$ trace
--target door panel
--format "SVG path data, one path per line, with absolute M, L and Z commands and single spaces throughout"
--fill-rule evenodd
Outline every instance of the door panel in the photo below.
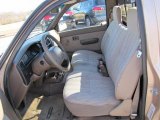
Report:
M 0 120 L 18 120 L 18 119 L 10 104 L 7 99 L 3 92 L 0 90 Z
M 107 28 L 107 17 L 105 8 L 107 8 L 106 5 L 105 0 L 92 0 L 90 1 L 82 1 L 70 7 L 68 11 L 65 15 L 66 15 L 71 18 L 72 18 L 71 24 L 68 24 L 68 22 L 63 21 L 63 23 L 59 22 L 58 26 L 59 30 L 59 33 L 61 38 L 61 42 L 67 52 L 71 54 L 70 55 L 74 52 L 78 50 L 88 50 L 100 52 L 101 48 L 101 42 L 104 34 Z M 103 12 L 103 14 L 100 13 Z
M 146 120 L 159 120 L 160 118 L 160 43 L 159 45 L 160 41 L 160 12 L 159 8 L 160 2 L 159 0 L 151 0 L 153 1 L 147 0 L 143 0 L 143 9 L 144 13 L 145 25 L 147 48 L 147 65 L 148 83 L 147 93 L 146 108 Z M 155 24 L 152 24 L 153 23 Z
M 67 52 L 72 53 L 78 50 L 83 50 L 100 51 L 101 49 L 101 43 L 102 39 L 107 27 L 105 26 L 95 26 L 93 27 L 86 28 L 82 29 L 79 29 L 68 31 L 63 32 L 59 33 L 61 38 L 61 42 Z

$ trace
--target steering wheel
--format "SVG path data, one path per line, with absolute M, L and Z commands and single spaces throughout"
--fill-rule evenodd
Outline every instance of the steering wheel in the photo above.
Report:
M 45 52 L 44 57 L 44 58 L 47 62 L 47 63 L 51 65 L 51 67 L 55 67 L 53 68 L 57 67 L 60 70 L 64 72 L 68 72 L 70 70 L 71 66 L 69 58 L 65 50 L 60 42 L 55 38 L 51 35 L 47 34 L 48 35 L 45 35 L 42 37 L 41 44 L 44 51 Z

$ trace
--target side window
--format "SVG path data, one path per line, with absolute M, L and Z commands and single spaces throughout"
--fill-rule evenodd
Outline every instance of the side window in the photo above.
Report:
M 81 9 L 85 9 L 83 10 L 89 9 L 87 8 L 91 6 L 91 1 L 84 1 L 86 2 L 82 2 L 81 5 Z
M 85 0 L 70 7 L 66 13 L 63 16 L 61 20 L 58 25 L 60 33 L 62 31 L 74 30 L 82 28 L 86 28 L 94 26 L 98 26 L 105 25 L 106 23 L 106 9 L 105 0 Z
M 105 4 L 105 0 L 98 0 L 95 2 L 99 5 L 101 5 Z

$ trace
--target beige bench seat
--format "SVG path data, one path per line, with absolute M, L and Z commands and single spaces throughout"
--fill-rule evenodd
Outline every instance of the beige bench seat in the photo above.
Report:
M 83 117 L 97 116 L 108 115 L 121 116 L 125 116 L 130 114 L 131 108 L 131 102 L 130 105 L 124 104 L 119 113 L 115 112 L 111 112 L 118 106 L 124 102 L 124 101 L 132 101 L 132 98 L 140 76 L 141 76 L 142 67 L 141 58 L 136 56 L 139 50 L 140 42 L 138 29 L 137 10 L 136 8 L 132 8 L 128 10 L 127 23 L 127 28 L 122 25 L 120 21 L 121 21 L 121 10 L 119 6 L 115 6 L 113 9 L 113 18 L 114 18 L 112 22 L 105 33 L 101 45 L 102 55 L 91 51 L 82 50 L 78 51 L 73 54 L 72 62 L 73 70 L 67 77 L 63 93 L 64 101 L 67 107 L 73 115 Z M 97 72 L 98 59 L 103 57 L 106 64 L 109 75 L 109 77 L 104 77 L 101 73 Z M 126 107 L 130 107 L 126 110 Z M 126 114 L 127 111 L 129 114 Z

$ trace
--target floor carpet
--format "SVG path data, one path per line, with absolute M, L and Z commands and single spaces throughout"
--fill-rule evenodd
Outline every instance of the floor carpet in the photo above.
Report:
M 22 117 L 23 115 L 23 120 L 71 120 L 73 119 L 71 114 L 67 109 L 64 104 L 62 95 L 56 95 L 47 97 L 43 96 L 37 96 L 32 94 L 28 94 L 30 95 L 27 95 L 26 106 L 24 110 L 22 112 L 21 110 Z

